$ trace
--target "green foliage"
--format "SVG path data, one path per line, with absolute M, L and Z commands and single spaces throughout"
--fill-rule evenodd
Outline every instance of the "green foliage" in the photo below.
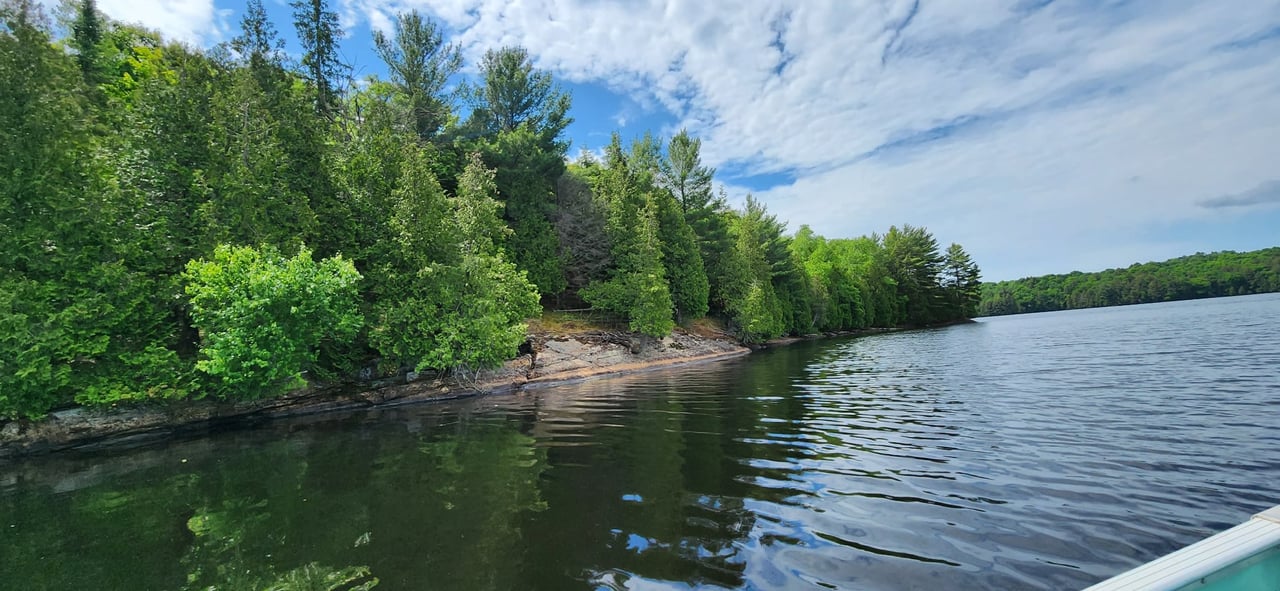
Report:
M 660 240 L 662 247 L 664 265 L 669 279 L 672 302 L 678 319 L 690 319 L 702 317 L 707 313 L 710 288 L 696 237 L 692 229 L 687 223 L 678 203 L 669 193 L 660 192 L 655 195 Z
M 582 290 L 582 298 L 595 307 L 624 316 L 628 321 L 628 326 L 631 331 L 658 338 L 668 335 L 674 327 L 670 295 L 663 277 L 655 267 L 635 271 L 615 273 L 609 280 L 593 283 Z
M 1206 254 L 1202 253 L 1161 262 L 1135 264 L 1123 269 L 1111 269 L 1096 273 L 1073 273 L 982 284 L 978 314 L 986 316 L 1192 299 L 1260 293 L 1280 292 L 1280 247 L 1241 253 L 1228 251 Z
M 581 291 L 582 298 L 594 306 L 614 313 L 628 320 L 631 330 L 655 337 L 667 336 L 674 326 L 672 297 L 663 264 L 657 216 L 658 207 L 654 194 L 644 183 L 645 170 L 633 168 L 622 149 L 619 137 L 615 133 L 607 150 L 608 158 L 607 167 L 597 178 L 596 195 L 606 212 L 606 228 L 612 247 L 611 257 L 613 262 L 607 280 L 594 282 Z
M 587 173 L 575 165 L 565 172 L 556 183 L 556 205 L 554 223 L 560 247 L 559 257 L 563 265 L 567 289 L 575 295 L 592 281 L 604 279 L 606 271 L 612 261 L 610 254 L 611 246 L 607 232 L 604 208 L 596 199 L 586 178 Z
M 474 111 L 460 132 L 467 137 L 478 137 L 474 144 L 482 153 L 487 164 L 497 170 L 496 182 L 499 198 L 505 204 L 504 217 L 514 232 L 505 244 L 518 268 L 525 270 L 542 295 L 557 295 L 567 287 L 561 257 L 562 251 L 555 225 L 555 184 L 565 170 L 564 157 L 569 144 L 560 137 L 571 120 L 567 115 L 570 104 L 569 96 L 556 87 L 550 74 L 535 69 L 526 50 L 517 46 L 488 51 L 479 64 L 482 84 L 469 91 Z
M 103 39 L 103 23 L 94 0 L 80 0 L 75 21 L 72 27 L 73 34 L 72 43 L 77 53 L 77 61 L 86 83 L 92 87 L 100 83 L 102 77 L 99 45 Z
M 479 65 L 483 81 L 482 85 L 471 93 L 475 108 L 470 125 L 490 133 L 511 132 L 523 126 L 534 132 L 549 149 L 558 140 L 565 127 L 573 121 L 567 115 L 571 102 L 570 96 L 556 87 L 550 74 L 535 69 L 527 50 L 521 47 L 505 47 L 486 52 Z M 562 145 L 550 150 L 562 154 L 568 146 Z
M 397 200 L 395 192 L 401 176 L 406 154 L 413 154 L 404 147 L 416 142 L 412 134 L 397 131 L 390 115 L 380 108 L 384 103 L 366 94 L 355 96 L 343 115 L 348 118 L 364 114 L 364 121 L 345 121 L 352 133 L 350 139 L 339 146 L 333 158 L 333 175 L 335 179 L 333 206 L 324 208 L 325 229 L 339 246 L 344 256 L 349 257 L 366 276 L 365 299 L 376 297 L 381 283 L 377 276 L 379 268 L 390 264 L 390 254 L 396 247 L 390 224 Z
M 403 176 L 395 192 L 396 212 L 391 224 L 399 249 L 390 256 L 397 263 L 383 271 L 385 287 L 380 291 L 371 343 L 387 357 L 414 364 L 417 369 L 473 369 L 495 366 L 513 355 L 525 338 L 524 319 L 538 314 L 537 289 L 506 259 L 499 242 L 510 231 L 499 219 L 492 171 L 474 154 L 459 181 L 458 196 L 448 199 L 430 171 L 425 156 L 415 151 L 406 159 Z
M 941 286 L 946 292 L 949 316 L 963 318 L 975 317 L 981 296 L 980 289 L 980 274 L 977 266 L 959 244 L 952 243 L 945 253 L 942 268 L 942 277 Z
M 741 304 L 730 308 L 744 342 L 757 342 L 779 336 L 787 331 L 796 311 L 791 296 L 793 269 L 787 239 L 783 233 L 785 226 L 767 212 L 766 208 L 752 197 L 748 195 L 744 209 L 735 217 L 733 230 L 736 240 L 735 248 L 744 262 L 747 273 L 746 289 Z
M 661 161 L 658 179 L 658 184 L 670 192 L 687 214 L 705 210 L 714 200 L 712 185 L 715 169 L 702 165 L 700 156 L 701 140 L 693 137 L 683 129 L 669 141 L 666 157 Z
M 357 304 L 357 285 L 361 277 L 350 262 L 337 257 L 315 262 L 304 247 L 294 257 L 286 259 L 273 248 L 234 247 L 223 245 L 215 249 L 212 259 L 189 262 L 185 276 L 194 324 L 201 332 L 199 370 L 214 378 L 218 395 L 250 398 L 272 395 L 305 385 L 302 375 L 315 361 L 322 341 L 351 339 L 363 323 Z
M 737 248 L 737 239 L 733 230 L 739 213 L 728 208 L 727 204 L 721 199 L 714 210 L 702 219 L 705 223 L 701 232 L 695 220 L 690 223 L 698 234 L 709 285 L 709 311 L 731 317 L 739 303 L 744 301 L 753 276 L 752 271 L 743 251 Z
M 945 307 L 946 297 L 938 280 L 944 259 L 938 250 L 938 243 L 929 232 L 923 228 L 905 225 L 900 229 L 894 226 L 883 236 L 882 245 L 889 277 L 894 281 L 902 304 L 901 315 L 895 318 L 896 323 L 915 325 L 926 325 L 946 319 Z
M 862 328 L 868 325 L 866 307 L 863 301 L 863 285 L 860 280 L 862 273 L 855 267 L 857 259 L 850 240 L 828 240 L 815 234 L 806 226 L 802 226 L 791 243 L 792 253 L 810 279 L 814 328 L 823 331 L 841 331 Z
M 785 327 L 784 320 L 779 312 L 781 305 L 770 283 L 757 280 L 751 283 L 734 319 L 738 326 L 740 339 L 745 343 L 750 344 L 760 343 L 783 334 Z
M 669 141 L 666 156 L 660 160 L 656 182 L 674 198 L 683 213 L 686 224 L 694 235 L 707 283 L 708 311 L 727 312 L 734 302 L 743 302 L 747 280 L 743 260 L 735 250 L 735 241 L 730 231 L 732 214 L 723 195 L 714 195 L 712 185 L 715 169 L 702 165 L 700 154 L 701 141 L 682 130 Z M 692 310 L 696 316 L 706 312 L 696 313 L 699 308 L 695 306 Z M 692 291 L 701 292 L 701 286 L 695 286 Z
M 415 10 L 396 16 L 394 36 L 390 38 L 380 31 L 374 30 L 373 37 L 375 51 L 388 67 L 392 83 L 402 99 L 403 112 L 411 130 L 423 141 L 432 139 L 449 118 L 451 100 L 444 93 L 448 80 L 461 69 L 461 56 L 458 46 L 444 43 L 442 35 L 436 23 Z
M 386 244 L 385 249 L 374 253 L 369 272 L 371 281 L 368 291 L 374 299 L 370 343 L 385 356 L 414 363 L 425 354 L 424 339 L 434 332 L 433 324 L 439 313 L 438 307 L 450 294 L 444 283 L 448 276 L 441 269 L 459 262 L 450 250 L 457 241 L 445 223 L 450 211 L 443 189 L 431 172 L 426 153 L 421 149 L 411 146 L 403 148 L 403 157 L 399 163 L 400 177 L 390 184 L 391 216 L 386 225 L 386 234 L 376 238 Z
M 328 118 L 339 105 L 339 90 L 349 67 L 342 62 L 338 54 L 338 41 L 344 35 L 337 14 L 332 11 L 327 0 L 291 0 L 290 5 L 293 10 L 294 22 L 298 38 L 303 50 L 302 64 L 306 69 L 307 77 L 315 93 L 315 107 L 317 114 Z
M 649 193 L 655 205 L 655 215 L 658 222 L 658 237 L 662 252 L 662 261 L 677 319 L 689 319 L 701 317 L 707 313 L 710 288 L 704 267 L 697 236 L 686 220 L 684 204 L 678 199 L 673 189 L 684 190 L 667 177 L 673 165 L 663 156 L 661 144 L 652 136 L 648 134 L 634 144 L 626 157 L 628 170 L 632 177 L 633 190 Z
M 197 221 L 204 230 L 203 250 L 207 252 L 217 244 L 267 244 L 291 251 L 314 236 L 325 255 L 338 250 L 329 240 L 327 233 L 320 232 L 315 209 L 333 205 L 324 198 L 332 192 L 324 160 L 323 123 L 315 117 L 310 93 L 283 64 L 281 45 L 259 2 L 251 2 L 242 21 L 242 33 L 229 44 L 237 53 L 237 60 L 216 63 L 209 108 L 209 158 L 206 175 L 211 195 L 196 210 Z
M 230 41 L 230 46 L 245 60 L 249 68 L 257 75 L 270 75 L 275 68 L 281 64 L 283 49 L 283 42 L 278 36 L 274 26 L 268 19 L 262 0 L 248 0 L 241 21 L 241 34 Z
M 169 317 L 168 280 L 157 273 L 151 232 L 152 212 L 119 186 L 112 174 L 110 158 L 90 121 L 94 107 L 80 91 L 83 81 L 73 59 L 54 47 L 31 13 L 6 6 L 0 41 L 0 74 L 20 83 L 0 85 L 0 165 L 7 173 L 0 176 L 0 259 L 8 263 L 0 272 L 0 282 L 6 295 L 0 302 L 0 323 L 7 327 L 0 341 L 0 416 L 40 416 L 49 409 L 75 401 L 87 404 L 110 404 L 121 401 L 184 396 L 182 365 L 172 349 L 176 328 Z
M 473 154 L 459 181 L 458 195 L 452 202 L 462 264 L 457 269 L 459 289 L 441 319 L 445 325 L 434 340 L 436 344 L 418 365 L 441 368 L 461 367 L 470 368 L 492 367 L 513 356 L 525 338 L 526 328 L 523 320 L 537 315 L 539 310 L 537 289 L 504 255 L 498 240 L 510 231 L 496 214 L 500 206 L 495 199 L 496 191 L 492 170 L 485 168 L 478 154 Z
M 845 239 L 825 239 L 804 226 L 790 239 L 782 234 L 783 226 L 750 196 L 744 210 L 736 214 L 734 226 L 738 251 L 748 270 L 746 288 L 730 301 L 729 312 L 744 340 L 757 342 L 783 334 L 802 334 L 815 331 L 845 331 L 869 327 L 924 326 L 973 316 L 974 288 L 980 271 L 959 245 L 952 245 L 945 256 L 938 253 L 936 240 L 925 229 L 908 226 L 891 228 L 887 235 Z
M 884 236 L 828 241 L 803 228 L 795 237 L 753 197 L 737 212 L 713 188 L 715 170 L 702 163 L 700 141 L 683 130 L 664 145 L 648 133 L 625 150 L 616 134 L 603 164 L 585 157 L 565 172 L 570 99 L 521 47 L 490 50 L 478 64 L 480 85 L 462 89 L 472 108 L 463 121 L 449 83 L 462 66 L 460 51 L 434 22 L 414 12 L 397 16 L 394 35 L 374 34 L 375 51 L 388 64 L 389 79 L 352 84 L 337 52 L 341 30 L 330 0 L 291 0 L 302 53 L 299 64 L 289 59 L 261 0 L 249 1 L 235 38 L 206 52 L 163 40 L 158 33 L 108 20 L 90 0 L 67 3 L 67 39 L 53 40 L 35 3 L 12 0 L 0 8 L 0 213 L 0 417 L 36 417 L 72 403 L 101 406 L 182 398 L 202 389 L 230 399 L 274 395 L 300 383 L 300 375 L 339 377 L 378 354 L 387 362 L 444 370 L 490 367 L 513 355 L 540 300 L 579 305 L 584 302 L 625 319 L 634 332 L 663 337 L 682 321 L 709 313 L 723 316 L 747 342 L 806 332 L 937 322 L 972 313 L 977 269 L 957 245 L 944 256 L 924 229 L 893 228 Z M 1231 291 L 1272 283 L 1231 279 Z M 1020 295 L 1002 292 L 1001 305 L 1024 306 Z M 1088 300 L 1121 297 L 1111 287 Z M 1197 277 L 1194 290 L 1213 287 Z
M 504 218 L 513 230 L 504 245 L 518 267 L 526 272 L 541 294 L 548 295 L 559 293 L 567 286 L 561 264 L 559 239 L 552 221 L 555 204 L 554 182 L 564 171 L 563 151 L 554 145 L 548 146 L 529 126 L 522 126 L 512 131 L 504 131 L 478 144 L 486 163 L 497 171 L 495 179 L 499 198 L 504 202 Z
M 72 379 L 71 363 L 81 354 L 96 352 L 96 342 L 81 343 L 72 338 L 76 317 L 83 310 L 75 309 L 56 310 L 52 305 L 56 289 L 52 286 L 24 280 L 0 281 L 0 417 L 39 417 L 67 398 L 66 390 Z

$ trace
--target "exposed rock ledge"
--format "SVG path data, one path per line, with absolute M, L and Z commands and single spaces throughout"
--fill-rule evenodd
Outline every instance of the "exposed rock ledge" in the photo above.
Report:
M 627 336 L 610 333 L 583 333 L 570 336 L 533 335 L 533 354 L 524 355 L 495 370 L 482 372 L 473 380 L 419 378 L 415 373 L 370 384 L 307 388 L 278 398 L 247 402 L 194 401 L 166 404 L 162 406 L 100 410 L 80 408 L 55 412 L 40 421 L 17 420 L 0 423 L 0 458 L 72 449 L 109 446 L 165 437 L 184 432 L 207 430 L 220 425 L 344 409 L 451 399 L 549 385 L 604 375 L 627 373 L 743 355 L 750 351 L 730 341 L 699 336 L 679 331 L 665 339 L 651 341 L 635 354 Z

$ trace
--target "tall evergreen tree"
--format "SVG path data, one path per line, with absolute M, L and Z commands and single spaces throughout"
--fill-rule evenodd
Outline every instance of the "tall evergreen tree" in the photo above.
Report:
M 663 265 L 656 205 L 651 192 L 638 185 L 636 172 L 631 169 L 616 132 L 606 150 L 606 167 L 599 177 L 596 192 L 607 212 L 607 231 L 611 239 L 613 264 L 607 280 L 594 282 L 582 291 L 583 298 L 596 307 L 613 312 L 627 319 L 631 330 L 653 337 L 666 336 L 674 326 L 672 317 L 673 305 Z
M 947 319 L 969 318 L 975 315 L 981 297 L 980 286 L 981 286 L 979 269 L 965 250 L 958 244 L 952 243 L 944 253 L 941 270 L 941 287 L 946 291 L 950 308 Z
M 279 66 L 282 60 L 283 42 L 279 37 L 274 26 L 268 18 L 261 0 L 248 0 L 241 22 L 241 33 L 231 41 L 230 46 L 257 74 L 271 70 L 267 66 Z
M 663 254 L 664 267 L 670 283 L 670 289 L 677 320 L 681 321 L 702 317 L 707 313 L 710 289 L 696 235 L 687 223 L 678 203 L 668 192 L 658 190 L 653 193 Z
M 282 43 L 268 18 L 260 0 L 250 0 L 241 23 L 241 33 L 230 42 L 235 60 L 221 65 L 210 105 L 211 115 L 210 145 L 215 161 L 207 172 L 213 195 L 202 207 L 198 215 L 206 230 L 208 246 L 223 243 L 255 245 L 268 244 L 288 253 L 316 234 L 317 222 L 312 204 L 327 193 L 327 176 L 323 168 L 323 138 L 307 93 L 294 84 L 292 75 L 283 65 Z M 333 253 L 327 243 L 321 250 L 322 257 Z
M 741 291 L 733 311 L 740 337 L 747 342 L 758 342 L 781 335 L 786 331 L 790 310 L 784 307 L 785 301 L 779 299 L 773 279 L 784 271 L 781 260 L 789 260 L 782 226 L 758 200 L 748 194 L 744 209 L 735 218 L 734 231 L 736 242 L 735 247 L 746 264 L 748 273 L 746 289 Z
M 497 50 L 487 50 L 480 63 L 483 84 L 473 92 L 474 104 L 473 123 L 489 133 L 510 132 L 525 124 L 536 131 L 540 139 L 551 148 L 550 144 L 559 140 L 560 135 L 571 120 L 567 115 L 571 101 L 570 96 L 556 87 L 549 73 L 535 69 L 527 50 L 521 47 L 504 47 Z
M 649 133 L 634 143 L 628 156 L 628 166 L 635 178 L 636 189 L 650 193 L 655 205 L 664 264 L 677 320 L 697 318 L 706 314 L 708 308 L 709 288 L 697 237 L 687 221 L 684 209 L 670 189 L 662 186 L 662 170 L 667 166 L 660 142 Z
M 396 16 L 394 38 L 389 38 L 380 31 L 374 31 L 373 38 L 376 52 L 388 67 L 392 82 L 405 99 L 411 127 L 421 141 L 431 140 L 447 122 L 451 114 L 451 100 L 444 92 L 449 79 L 460 70 L 462 62 L 459 46 L 444 43 L 442 34 L 435 22 L 415 10 Z
M 424 368 L 470 370 L 495 365 L 513 355 L 526 334 L 523 320 L 538 312 L 537 291 L 506 258 L 498 243 L 508 230 L 498 217 L 492 171 L 485 168 L 478 156 L 472 156 L 460 180 L 457 197 L 447 197 L 432 173 L 426 155 L 415 146 L 405 157 L 401 179 L 394 193 L 395 207 L 391 226 L 396 244 L 388 265 L 378 271 L 382 285 L 371 341 L 386 357 Z
M 611 263 L 609 236 L 606 231 L 605 210 L 596 199 L 585 175 L 590 173 L 584 170 L 582 164 L 575 164 L 566 171 L 556 183 L 556 204 L 554 222 L 560 247 L 560 259 L 563 264 L 567 289 L 574 295 L 592 281 L 604 279 L 604 274 Z M 596 167 L 593 163 L 586 166 Z
M 299 41 L 303 49 L 302 64 L 315 90 L 315 108 L 317 113 L 330 118 L 340 103 L 338 96 L 342 82 L 349 70 L 349 66 L 341 61 L 338 51 L 338 43 L 343 34 L 337 14 L 331 10 L 328 0 L 292 0 L 290 4 L 293 10 L 294 23 Z
M 894 281 L 903 306 L 903 316 L 896 322 L 917 325 L 930 324 L 941 319 L 946 297 L 939 286 L 938 278 L 943 261 L 936 239 L 924 228 L 905 225 L 900 229 L 894 225 L 883 237 L 883 246 L 890 276 Z
M 77 8 L 76 18 L 72 26 L 72 44 L 77 52 L 77 62 L 85 81 L 91 88 L 102 82 L 103 74 L 102 70 L 100 45 L 103 39 L 103 24 L 101 16 L 97 9 L 95 0 L 81 0 Z
M 668 141 L 666 154 L 659 164 L 657 183 L 674 197 L 683 213 L 686 223 L 696 237 L 698 249 L 708 284 L 708 308 L 721 313 L 728 309 L 730 300 L 739 299 L 732 284 L 741 282 L 735 278 L 740 274 L 741 262 L 736 255 L 733 238 L 730 234 L 730 216 L 727 201 L 723 195 L 715 195 L 712 186 L 715 169 L 702 164 L 700 154 L 701 140 L 693 137 L 686 130 L 682 130 Z
M 487 164 L 497 170 L 497 189 L 505 207 L 504 216 L 514 232 L 506 244 L 516 264 L 526 271 L 544 296 L 557 294 L 567 287 L 559 254 L 561 250 L 553 221 L 555 202 L 554 186 L 565 169 L 564 159 L 568 144 L 560 137 L 568 122 L 569 96 L 556 88 L 549 73 L 536 70 L 524 49 L 510 47 L 486 53 L 480 64 L 482 85 L 471 93 L 475 108 L 466 128 L 480 137 L 479 145 Z
M 716 169 L 702 165 L 700 156 L 701 140 L 690 135 L 687 130 L 683 129 L 669 140 L 666 158 L 662 160 L 658 180 L 661 186 L 671 192 L 687 215 L 705 210 L 713 199 L 712 182 Z

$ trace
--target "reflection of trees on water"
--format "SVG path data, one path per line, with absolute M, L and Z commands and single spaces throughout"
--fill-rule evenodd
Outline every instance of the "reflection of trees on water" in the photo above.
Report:
M 20 573 L 37 588 L 290 589 L 290 583 L 324 590 L 328 584 L 360 589 L 378 576 L 381 589 L 517 587 L 522 540 L 517 515 L 543 508 L 537 487 L 546 456 L 516 424 L 499 417 L 459 421 L 456 415 L 450 420 L 429 420 L 410 431 L 403 423 L 380 422 L 366 429 L 356 425 L 325 425 L 294 431 L 285 428 L 228 435 L 205 447 L 174 444 L 163 461 L 108 477 L 59 495 L 31 486 L 19 494 L 0 494 L 0 514 L 26 517 L 6 520 L 5 545 L 18 551 L 0 553 L 0 572 Z M 55 483 L 67 480 L 64 474 L 31 475 L 31 479 Z
M 803 403 L 778 394 L 793 386 L 786 379 L 788 365 L 802 363 L 801 355 L 771 354 L 747 362 L 698 366 L 695 379 L 689 372 L 644 375 L 580 385 L 563 398 L 550 396 L 540 407 L 539 441 L 549 446 L 549 473 L 542 491 L 550 509 L 533 517 L 527 528 L 552 535 L 547 544 L 531 548 L 531 564 L 547 565 L 537 588 L 565 588 L 574 584 L 621 588 L 638 579 L 734 587 L 743 585 L 747 554 L 757 545 L 776 541 L 752 539 L 758 517 L 743 498 L 788 497 L 796 493 L 763 489 L 756 482 L 762 473 L 753 463 L 762 450 L 750 441 L 795 431 L 805 414 Z M 590 432 L 590 445 L 577 445 L 569 434 Z M 763 450 L 781 460 L 789 457 L 787 449 Z
M 776 541 L 759 536 L 756 514 L 743 498 L 783 502 L 797 492 L 759 486 L 763 478 L 779 478 L 778 471 L 761 461 L 790 462 L 797 449 L 750 443 L 794 434 L 805 413 L 803 401 L 781 395 L 794 354 L 769 354 L 751 362 L 700 366 L 694 380 L 685 372 L 600 381 L 444 409 L 413 408 L 291 422 L 93 460 L 106 467 L 88 475 L 81 465 L 65 494 L 0 495 L 0 512 L 33 516 L 11 530 L 0 571 L 25 572 L 63 588 L 267 588 L 281 581 L 340 581 L 353 587 L 378 580 L 378 589 L 461 588 L 579 588 L 588 584 L 625 585 L 628 578 L 742 586 L 748 551 Z M 67 475 L 47 474 L 37 490 L 68 482 Z M 46 565 L 75 562 L 75 572 Z

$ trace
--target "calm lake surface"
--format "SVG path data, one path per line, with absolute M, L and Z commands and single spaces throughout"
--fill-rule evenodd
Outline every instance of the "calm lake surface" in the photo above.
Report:
M 767 589 L 1069 589 L 1082 587 L 1236 524 L 1280 501 L 1280 294 L 996 318 L 942 329 L 805 343 L 725 362 L 460 402 L 301 418 L 142 447 L 46 457 L 0 465 L 0 589 L 108 589 L 261 588 L 307 563 L 323 568 L 367 567 L 385 589 L 684 589 L 689 587 Z

